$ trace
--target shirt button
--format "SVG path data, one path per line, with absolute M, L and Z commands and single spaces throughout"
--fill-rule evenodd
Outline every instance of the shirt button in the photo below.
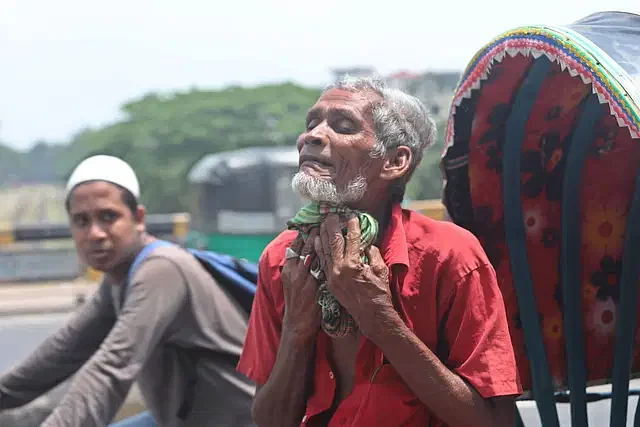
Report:
M 329 378 L 333 380 L 334 378 L 334 373 L 331 371 L 329 371 Z

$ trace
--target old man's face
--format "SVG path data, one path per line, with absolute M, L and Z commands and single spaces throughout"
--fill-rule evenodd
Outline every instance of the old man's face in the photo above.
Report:
M 306 131 L 299 136 L 297 143 L 299 154 L 299 172 L 294 176 L 292 184 L 295 191 L 303 197 L 313 200 L 339 204 L 346 204 L 359 201 L 366 195 L 370 178 L 369 174 L 374 160 L 370 153 L 375 144 L 375 134 L 371 114 L 371 106 L 378 96 L 370 92 L 355 92 L 339 89 L 331 89 L 323 94 L 307 114 Z

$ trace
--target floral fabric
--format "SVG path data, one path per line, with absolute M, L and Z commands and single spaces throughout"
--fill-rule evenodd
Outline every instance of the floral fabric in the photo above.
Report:
M 527 389 L 531 387 L 531 378 L 505 237 L 502 191 L 502 154 L 505 141 L 505 128 L 513 100 L 532 62 L 532 58 L 519 55 L 494 64 L 488 79 L 458 107 L 455 118 L 455 141 L 447 152 L 443 162 L 447 180 L 444 196 L 451 219 L 469 229 L 479 238 L 496 270 L 508 313 L 511 333 L 523 386 Z M 548 76 L 539 92 L 526 126 L 521 155 L 521 198 L 529 263 L 550 370 L 557 387 L 564 387 L 567 381 L 562 308 L 562 290 L 560 264 L 563 179 L 569 145 L 585 100 L 591 93 L 591 87 L 557 66 Z M 604 104 L 602 117 L 596 127 L 596 142 L 589 150 L 585 161 L 580 190 L 580 221 L 582 237 L 581 259 L 582 271 L 581 281 L 583 317 L 586 342 L 587 377 L 589 381 L 609 379 L 613 362 L 616 316 L 620 292 L 619 284 L 626 220 L 634 190 L 640 155 L 640 142 L 632 139 L 628 130 L 620 128 Z M 635 346 L 632 371 L 640 372 L 640 346 Z

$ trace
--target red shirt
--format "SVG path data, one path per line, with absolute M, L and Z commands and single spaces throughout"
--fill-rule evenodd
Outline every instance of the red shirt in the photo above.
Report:
M 447 367 L 471 384 L 484 398 L 520 394 L 521 390 L 503 302 L 497 283 L 495 273 L 477 239 L 469 232 L 451 223 L 436 221 L 396 205 L 379 249 L 391 272 L 390 284 L 398 311 L 417 337 L 431 349 Z M 340 403 L 328 427 L 341 426 L 444 426 L 414 394 L 393 367 L 385 362 L 382 352 L 370 341 L 363 337 L 356 360 L 355 383 L 351 393 Z M 258 384 L 264 384 L 268 379 L 276 360 L 284 311 L 284 298 L 280 275 L 286 249 L 295 237 L 297 232 L 285 231 L 266 247 L 259 264 L 259 280 L 243 351 L 237 369 Z M 335 379 L 329 357 L 329 336 L 320 331 L 316 344 L 316 356 L 313 393 L 308 400 L 302 426 L 314 427 L 314 417 L 332 406 L 335 389 Z

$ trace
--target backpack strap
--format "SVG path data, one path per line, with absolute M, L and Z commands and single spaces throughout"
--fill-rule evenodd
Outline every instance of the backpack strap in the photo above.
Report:
M 130 267 L 128 272 L 127 279 L 121 288 L 119 298 L 119 310 L 121 310 L 124 305 L 126 293 L 136 271 L 142 262 L 156 249 L 160 247 L 169 246 L 174 244 L 164 240 L 155 240 L 148 244 L 138 253 Z
M 132 279 L 135 272 L 142 262 L 156 249 L 160 247 L 171 246 L 175 244 L 165 240 L 155 240 L 144 247 L 139 253 L 134 260 L 132 264 L 129 269 L 127 281 L 124 285 L 128 286 Z

